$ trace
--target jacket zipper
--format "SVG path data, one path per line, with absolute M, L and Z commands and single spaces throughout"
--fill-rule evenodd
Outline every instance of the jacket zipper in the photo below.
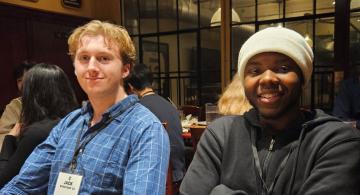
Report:
M 266 182 L 266 178 L 268 166 L 272 152 L 274 145 L 275 141 L 276 140 L 272 138 L 270 142 L 269 148 L 268 149 L 268 153 L 267 153 L 263 164 L 263 168 L 262 173 L 264 182 Z

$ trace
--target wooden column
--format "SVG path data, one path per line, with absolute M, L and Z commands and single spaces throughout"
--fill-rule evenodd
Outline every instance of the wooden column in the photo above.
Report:
M 345 79 L 349 75 L 351 71 L 351 67 L 349 59 L 349 44 L 350 22 L 350 0 L 336 0 L 335 9 L 335 28 L 334 55 L 335 61 L 334 70 L 337 71 L 344 71 L 344 75 Z
M 230 78 L 231 56 L 231 20 L 232 22 L 231 13 L 232 15 L 231 6 L 231 1 L 229 0 L 221 0 L 221 87 L 223 92 L 225 88 L 230 82 L 231 78 Z

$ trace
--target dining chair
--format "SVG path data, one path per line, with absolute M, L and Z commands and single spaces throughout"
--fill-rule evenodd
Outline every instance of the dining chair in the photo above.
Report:
M 169 195 L 173 195 L 174 193 L 173 187 L 174 189 L 173 183 L 172 176 L 173 178 L 172 166 L 171 159 L 169 159 L 169 163 L 168 168 L 166 182 L 166 193 L 164 194 Z M 164 127 L 167 132 L 169 131 L 167 128 L 167 122 L 162 122 L 163 127 Z
M 205 130 L 206 128 L 206 126 L 191 126 L 190 129 L 192 143 L 194 152 L 196 152 L 197 145 L 201 137 L 201 136 Z
M 189 105 L 185 105 L 181 106 L 181 109 L 184 115 L 186 116 L 190 114 L 194 116 L 200 117 L 201 113 L 201 108 L 199 106 Z

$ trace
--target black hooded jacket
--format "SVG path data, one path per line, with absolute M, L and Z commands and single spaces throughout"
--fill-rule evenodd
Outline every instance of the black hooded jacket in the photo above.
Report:
M 256 110 L 252 109 L 243 116 L 227 116 L 214 121 L 203 134 L 197 147 L 196 153 L 182 183 L 180 190 L 181 194 L 197 195 L 218 194 L 246 194 L 253 195 L 257 194 L 290 195 L 330 194 L 335 195 L 355 195 L 360 194 L 360 132 L 334 117 L 330 116 L 319 110 L 306 113 L 307 122 L 298 127 L 292 127 L 273 137 L 263 132 L 259 123 Z M 259 170 L 256 165 L 255 156 L 259 158 Z M 264 183 L 260 178 L 261 171 Z

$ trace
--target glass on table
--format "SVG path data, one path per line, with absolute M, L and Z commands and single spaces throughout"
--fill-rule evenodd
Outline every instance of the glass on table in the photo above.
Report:
M 356 125 L 357 121 L 342 121 L 345 123 L 350 125 L 355 128 L 356 128 Z
M 218 108 L 216 104 L 206 103 L 205 106 L 205 113 L 206 123 L 208 124 L 217 118 L 221 116 L 221 114 L 219 112 Z

